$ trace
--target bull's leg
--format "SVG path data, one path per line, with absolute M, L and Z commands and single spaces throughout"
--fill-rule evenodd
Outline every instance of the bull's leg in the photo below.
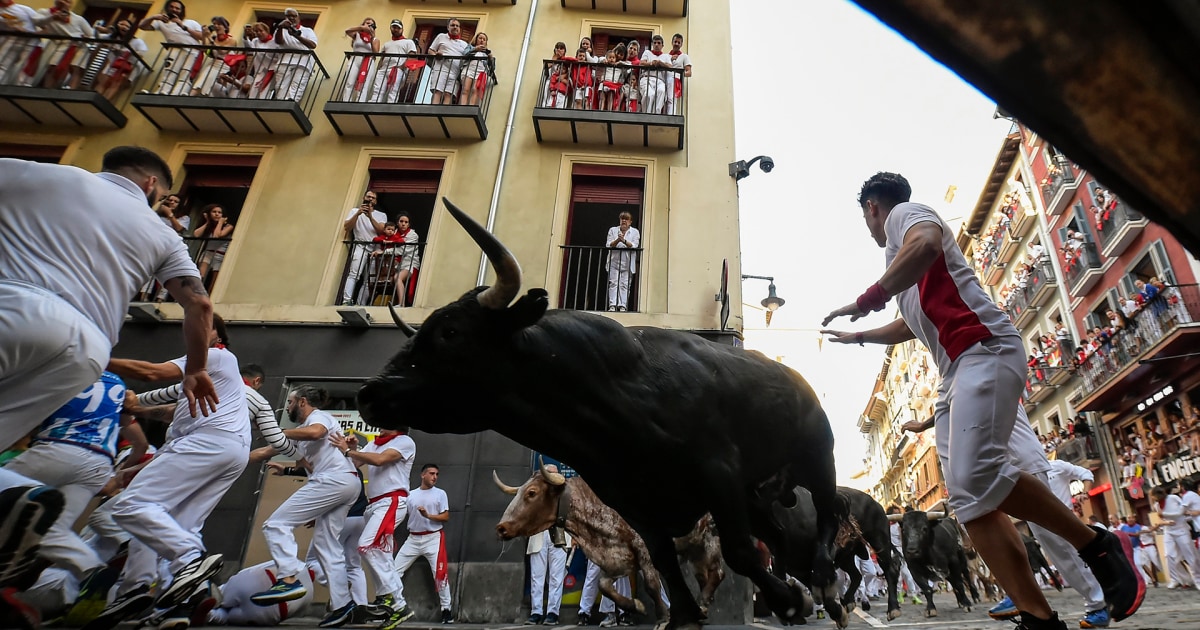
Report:
M 633 599 L 625 596 L 616 591 L 612 579 L 605 575 L 602 575 L 599 580 L 598 588 L 601 593 L 613 601 L 618 609 L 628 612 L 636 612 L 640 614 L 645 614 L 645 606 L 636 597 L 635 593 Z
M 899 553 L 892 544 L 887 530 L 864 533 L 867 542 L 876 552 L 878 562 L 885 575 L 887 585 L 888 611 L 888 619 L 892 620 L 900 616 L 899 593 L 898 585 L 900 574 L 901 558 Z
M 841 603 L 847 612 L 852 611 L 857 603 L 857 593 L 863 578 L 855 562 L 853 553 L 848 550 L 840 550 L 835 559 L 836 566 L 846 573 L 849 579 L 846 590 L 841 599 Z M 869 610 L 869 604 L 863 604 L 864 611 Z
M 654 567 L 658 571 L 661 582 L 665 582 L 670 603 L 670 618 L 666 628 L 685 628 L 698 630 L 702 617 L 701 612 L 687 585 L 677 558 L 673 539 L 669 536 L 653 531 L 638 530 L 642 536 Z
M 965 585 L 967 578 L 965 563 L 965 557 L 961 557 L 959 561 L 952 561 L 949 567 L 949 571 L 948 580 L 955 594 L 958 606 L 968 612 L 970 612 L 972 605 L 971 600 L 967 598 Z
M 704 557 L 693 562 L 693 570 L 694 576 L 701 590 L 699 600 L 702 613 L 707 617 L 707 608 L 713 603 L 715 592 L 724 578 L 719 555 L 714 558 Z
M 910 571 L 921 590 L 926 602 L 926 606 L 925 617 L 934 617 L 938 616 L 938 612 L 934 603 L 933 597 L 934 589 L 934 577 L 922 567 L 910 561 L 909 566 Z
M 848 505 L 838 495 L 836 489 L 836 473 L 832 451 L 819 453 L 809 452 L 794 471 L 796 480 L 810 491 L 817 518 L 817 537 L 813 558 L 811 583 L 815 598 L 823 600 L 828 613 L 843 628 L 847 621 L 838 601 L 835 584 L 836 578 L 833 561 L 834 544 L 839 526 L 848 516 Z

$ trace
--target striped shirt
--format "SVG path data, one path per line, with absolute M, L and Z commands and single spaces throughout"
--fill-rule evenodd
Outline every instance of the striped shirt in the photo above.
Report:
M 265 398 L 250 386 L 245 385 L 246 403 L 250 419 L 266 441 L 278 454 L 288 458 L 297 458 L 297 449 L 295 443 L 284 435 L 272 407 Z M 138 395 L 138 404 L 144 406 L 174 404 L 182 397 L 182 384 L 177 383 L 168 387 L 150 391 Z

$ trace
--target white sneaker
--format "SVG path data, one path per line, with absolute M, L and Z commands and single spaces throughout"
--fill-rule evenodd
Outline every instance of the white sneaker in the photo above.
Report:
M 599 626 L 603 628 L 615 627 L 618 622 L 617 615 L 614 613 L 608 613 L 605 617 L 600 623 Z

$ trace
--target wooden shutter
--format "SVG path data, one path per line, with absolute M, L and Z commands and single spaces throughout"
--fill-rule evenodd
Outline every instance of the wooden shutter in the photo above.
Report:
M 594 34 L 592 40 L 593 55 L 599 57 L 604 57 L 608 51 L 609 43 L 609 35 L 604 33 Z
M 419 193 L 434 194 L 438 191 L 444 160 L 400 158 L 376 158 L 371 161 L 369 169 L 371 177 L 368 188 L 378 193 Z
M 196 153 L 187 155 L 184 162 L 184 167 L 205 166 L 235 166 L 256 168 L 259 164 L 261 160 L 261 155 L 249 154 L 224 154 Z
M 1152 261 L 1159 273 L 1158 278 L 1166 284 L 1176 284 L 1176 278 L 1164 245 L 1162 240 L 1157 240 L 1150 247 L 1150 253 Z
M 419 47 L 422 53 L 427 52 L 427 48 L 436 36 L 437 25 L 433 23 L 426 23 L 422 24 L 418 24 L 412 38 L 415 42 L 422 43 Z
M 1094 233 L 1095 226 L 1089 218 L 1089 214 L 1083 205 L 1083 201 L 1078 201 L 1073 207 L 1073 213 L 1076 225 L 1076 231 L 1082 233 L 1086 242 L 1090 243 L 1094 243 L 1096 239 Z
M 469 42 L 473 41 L 474 36 L 477 30 L 478 26 L 476 22 L 460 22 L 461 26 L 461 31 L 460 35 L 463 40 Z
M 640 207 L 642 203 L 642 187 L 614 182 L 610 183 L 576 183 L 572 189 L 572 203 L 598 203 L 632 205 Z

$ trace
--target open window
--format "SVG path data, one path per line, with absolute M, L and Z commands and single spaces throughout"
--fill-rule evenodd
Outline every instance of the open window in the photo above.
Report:
M 149 12 L 151 4 L 147 2 L 126 2 L 106 0 L 89 0 L 76 7 L 75 11 L 84 17 L 88 23 L 93 25 L 102 20 L 106 26 L 112 26 L 122 19 L 127 20 L 135 27 Z
M 593 55 L 603 58 L 608 50 L 622 43 L 626 44 L 633 39 L 637 41 L 642 52 L 649 50 L 650 40 L 653 35 L 652 31 L 641 29 L 622 29 L 606 27 L 602 28 L 594 28 L 591 32 Z M 574 57 L 578 44 L 573 48 L 568 44 L 567 56 Z
M 52 164 L 59 164 L 64 156 L 67 147 L 62 145 L 51 145 L 8 143 L 0 143 L 0 158 L 10 158 Z
M 576 164 L 573 170 L 570 209 L 563 253 L 563 274 L 560 285 L 559 307 L 577 310 L 620 310 L 637 311 L 640 305 L 639 290 L 642 255 L 645 245 L 643 202 L 644 198 L 645 168 L 634 167 Z M 620 233 L 620 215 L 627 213 L 632 217 L 630 229 L 638 232 L 638 247 L 625 246 L 611 247 L 606 237 L 614 227 Z
M 230 242 L 236 237 L 236 226 L 262 156 L 242 154 L 215 154 L 201 153 L 189 155 L 185 160 L 182 181 L 179 187 L 180 203 L 176 215 L 187 224 L 182 234 L 199 268 L 207 289 L 211 292 L 219 273 Z

